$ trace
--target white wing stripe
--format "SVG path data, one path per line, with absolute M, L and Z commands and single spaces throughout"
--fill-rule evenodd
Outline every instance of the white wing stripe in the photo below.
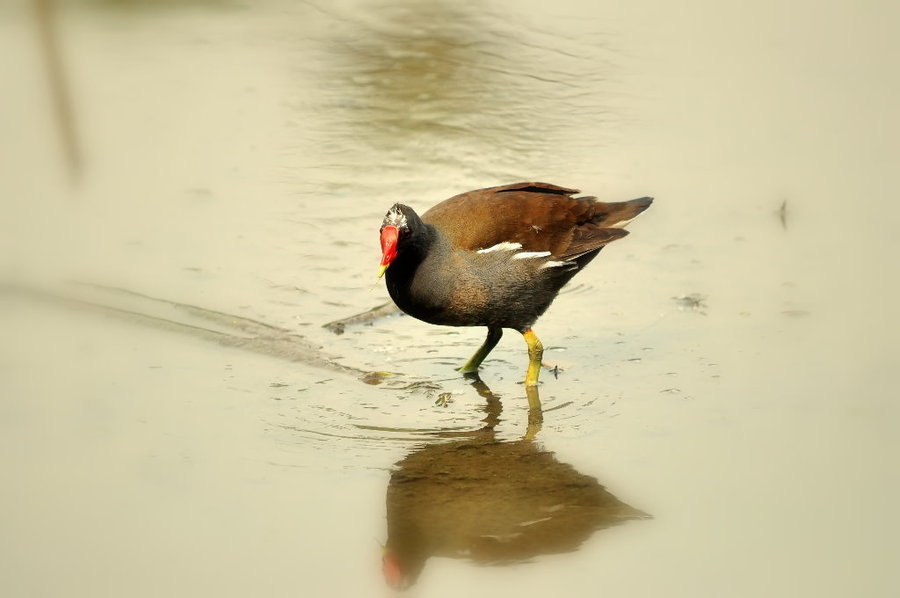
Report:
M 512 259 L 525 259 L 546 257 L 552 254 L 548 251 L 542 251 L 540 252 L 519 252 L 513 255 Z
M 574 265 L 573 262 L 563 261 L 548 261 L 542 265 L 541 268 L 565 267 Z
M 477 250 L 477 253 L 488 253 L 496 251 L 513 251 L 521 249 L 522 245 L 520 243 L 508 242 L 502 242 L 487 248 Z

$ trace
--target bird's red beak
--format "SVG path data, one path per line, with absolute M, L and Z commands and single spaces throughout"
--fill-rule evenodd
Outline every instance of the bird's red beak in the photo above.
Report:
M 378 276 L 381 277 L 396 257 L 397 253 L 397 245 L 399 232 L 396 226 L 386 225 L 381 230 L 381 236 L 382 258 Z

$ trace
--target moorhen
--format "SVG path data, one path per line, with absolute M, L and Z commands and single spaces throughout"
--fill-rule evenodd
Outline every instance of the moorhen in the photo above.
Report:
M 398 307 L 409 315 L 432 324 L 456 326 L 487 326 L 487 340 L 459 370 L 473 373 L 499 341 L 504 327 L 522 332 L 528 347 L 529 363 L 524 384 L 537 385 L 544 347 L 530 327 L 554 300 L 562 286 L 590 262 L 605 245 L 628 234 L 621 228 L 652 204 L 650 196 L 614 204 L 601 202 L 592 197 L 573 197 L 580 191 L 545 183 L 525 182 L 465 192 L 437 204 L 420 216 L 406 205 L 395 203 L 386 214 L 380 230 L 382 254 L 379 277 L 387 271 L 387 290 Z

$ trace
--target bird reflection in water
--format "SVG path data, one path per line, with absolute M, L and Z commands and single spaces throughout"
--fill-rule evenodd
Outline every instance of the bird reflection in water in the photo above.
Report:
M 501 402 L 476 375 L 469 374 L 473 387 L 486 399 L 484 427 L 447 442 L 426 444 L 413 451 L 395 465 L 387 490 L 386 503 L 388 536 L 383 553 L 383 573 L 388 584 L 397 589 L 408 588 L 417 581 L 429 557 L 463 558 L 482 565 L 506 565 L 522 562 L 540 555 L 575 551 L 594 532 L 629 520 L 649 518 L 647 514 L 620 501 L 590 476 L 578 472 L 570 465 L 559 461 L 534 439 L 543 423 L 537 387 L 526 387 L 530 407 L 527 431 L 523 439 L 503 442 L 496 438 L 495 429 L 500 420 Z

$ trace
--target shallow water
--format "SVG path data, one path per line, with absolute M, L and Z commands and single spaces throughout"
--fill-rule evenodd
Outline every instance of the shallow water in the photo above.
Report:
M 209 2 L 184 3 L 72 2 L 54 13 L 72 104 L 77 158 L 66 161 L 30 4 L 0 8 L 0 60 L 7 79 L 0 122 L 0 460 L 5 481 L 0 506 L 0 592 L 8 596 L 386 595 L 381 545 L 386 545 L 417 595 L 894 596 L 900 589 L 896 572 L 897 496 L 897 235 L 898 77 L 897 8 L 887 2 L 733 6 L 718 3 L 450 2 Z M 475 384 L 454 372 L 482 340 L 483 331 L 432 327 L 400 315 L 348 326 L 340 336 L 322 326 L 388 301 L 377 271 L 379 219 L 395 200 L 422 209 L 459 191 L 521 180 L 553 181 L 612 201 L 653 194 L 657 202 L 565 290 L 535 328 L 559 374 L 542 373 L 541 414 L 530 408 L 524 388 L 525 345 L 508 331 Z

